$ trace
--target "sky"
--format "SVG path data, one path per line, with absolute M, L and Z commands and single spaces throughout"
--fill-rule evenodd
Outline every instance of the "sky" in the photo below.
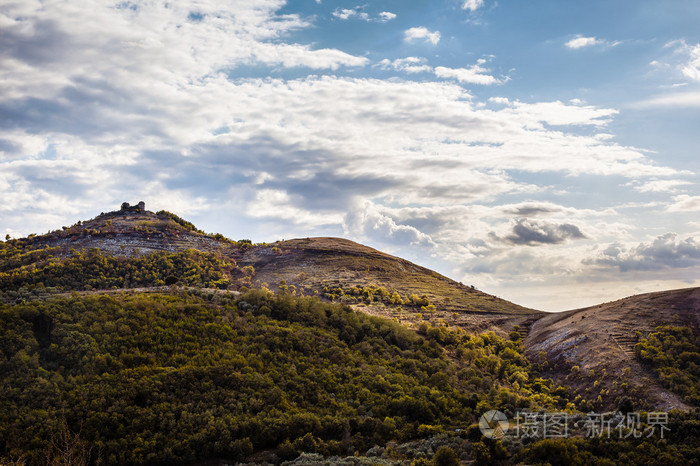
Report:
M 429 1 L 232 0 L 124 1 L 0 0 L 0 234 L 16 237 L 53 230 L 142 199 L 149 210 L 170 210 L 209 232 L 261 242 L 312 236 L 341 236 L 424 265 L 454 279 L 525 306 L 551 311 L 579 308 L 639 293 L 700 285 L 700 158 L 698 154 L 700 115 L 700 1 L 439 0 Z

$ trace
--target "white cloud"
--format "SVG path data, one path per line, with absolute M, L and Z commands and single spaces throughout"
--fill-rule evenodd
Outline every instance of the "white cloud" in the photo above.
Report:
M 336 9 L 332 14 L 336 17 L 343 20 L 347 20 L 351 18 L 356 18 L 367 21 L 369 20 L 369 15 L 365 12 L 361 11 L 360 7 L 353 9 Z
M 636 271 L 659 270 L 669 268 L 688 268 L 700 265 L 700 243 L 697 243 L 693 237 L 688 237 L 684 239 L 677 239 L 678 235 L 674 233 L 667 233 L 656 238 L 651 242 L 643 242 L 636 245 L 625 245 L 618 243 L 612 244 L 607 248 L 599 253 L 597 258 L 584 261 L 588 264 L 617 267 L 621 272 Z
M 696 108 L 700 107 L 700 91 L 690 91 L 686 92 L 678 92 L 658 95 L 646 100 L 644 100 L 633 105 L 636 107 L 665 107 L 688 108 Z
M 369 61 L 366 57 L 360 57 L 351 55 L 336 49 L 318 49 L 312 50 L 309 46 L 294 44 L 259 44 L 254 53 L 255 59 L 267 64 L 282 65 L 287 68 L 304 67 L 308 67 L 314 69 L 327 69 L 336 70 L 342 66 L 355 67 L 365 66 Z
M 371 202 L 363 202 L 354 207 L 346 216 L 345 225 L 348 233 L 357 238 L 363 238 L 367 241 L 404 246 L 411 246 L 432 247 L 436 246 L 430 237 L 416 228 L 408 225 L 397 224 L 395 220 L 383 214 Z
M 379 15 L 380 21 L 385 22 L 387 22 L 396 18 L 398 16 L 392 12 L 388 12 L 384 11 L 385 12 L 380 12 Z
M 507 81 L 509 78 L 498 79 L 491 75 L 487 74 L 490 70 L 482 67 L 481 62 L 468 68 L 449 68 L 440 66 L 435 68 L 435 75 L 440 78 L 452 78 L 464 83 L 479 84 L 484 85 L 501 84 Z
M 40 64 L 41 71 L 33 81 L 40 81 L 39 87 L 45 88 L 47 83 L 56 86 L 67 85 L 67 81 L 53 82 L 52 71 L 67 71 L 66 67 L 73 66 L 73 73 L 86 72 L 90 69 L 112 67 L 120 76 L 130 72 L 134 78 L 158 72 L 164 79 L 166 73 L 198 80 L 213 68 L 229 68 L 258 61 L 274 65 L 285 64 L 280 55 L 295 53 L 294 66 L 307 66 L 307 61 L 313 67 L 356 66 L 357 58 L 338 51 L 323 62 L 311 47 L 297 44 L 288 44 L 279 39 L 293 31 L 310 25 L 296 15 L 277 16 L 275 12 L 280 6 L 279 2 L 271 0 L 236 2 L 230 8 L 206 3 L 189 5 L 185 2 L 165 6 L 158 3 L 137 3 L 135 8 L 114 8 L 99 1 L 86 0 L 79 9 L 60 4 L 50 4 L 25 12 L 6 29 L 4 39 L 18 55 L 11 57 L 4 56 L 3 61 L 18 64 L 2 76 L 11 88 L 28 83 L 18 83 L 14 75 L 23 75 Z M 35 32 L 33 26 L 40 23 L 53 25 Z M 198 12 L 199 21 L 188 19 L 193 10 Z M 111 56 L 113 61 L 99 60 L 102 54 Z M 10 5 L 6 14 L 15 16 Z
M 444 79 L 454 79 L 462 83 L 479 84 L 483 85 L 502 84 L 510 79 L 507 77 L 499 79 L 491 75 L 487 74 L 490 70 L 482 66 L 486 60 L 480 59 L 476 64 L 466 68 L 451 68 L 440 66 L 434 68 L 426 63 L 426 59 L 421 57 L 407 57 L 399 59 L 392 60 L 384 59 L 375 65 L 383 69 L 391 69 L 411 74 L 415 73 L 428 72 L 434 73 L 436 77 Z
M 334 16 L 340 19 L 345 20 L 349 19 L 350 17 L 355 16 L 356 12 L 355 10 L 351 9 L 337 9 L 331 14 Z
M 470 11 L 475 11 L 480 8 L 484 5 L 484 0 L 467 0 L 462 4 L 462 9 L 464 9 Z
M 666 55 L 650 62 L 649 65 L 658 73 L 665 73 L 671 75 L 677 79 L 683 79 L 683 82 L 676 82 L 672 84 L 660 87 L 667 87 L 676 88 L 689 85 L 688 80 L 696 82 L 700 82 L 700 43 L 692 45 L 683 40 L 675 40 L 665 44 L 664 48 L 669 50 Z M 678 94 L 669 96 L 669 98 L 680 104 L 684 94 L 679 92 Z M 651 100 L 653 101 L 660 101 L 666 97 L 663 95 Z
M 396 59 L 392 61 L 387 59 L 384 59 L 378 64 L 381 69 L 391 69 L 408 73 L 432 72 L 433 70 L 432 66 L 426 65 L 426 58 L 416 57 L 405 57 L 407 58 Z
M 673 212 L 700 212 L 700 196 L 679 195 L 674 197 L 674 203 L 668 207 L 668 211 Z
M 312 228 L 324 225 L 342 223 L 343 217 L 339 212 L 313 212 L 296 206 L 288 192 L 282 190 L 266 189 L 256 191 L 254 199 L 247 206 L 247 214 L 253 218 L 277 218 L 289 221 L 295 224 L 302 225 L 306 228 Z
M 487 100 L 490 102 L 501 105 L 510 105 L 510 101 L 508 98 L 504 97 L 491 97 Z
M 653 72 L 664 75 L 666 79 L 672 79 L 676 82 L 659 86 L 663 92 L 635 103 L 633 107 L 642 108 L 657 107 L 680 108 L 700 108 L 700 93 L 697 89 L 697 84 L 700 80 L 700 44 L 691 45 L 682 40 L 675 40 L 665 44 L 664 48 L 668 50 L 664 56 L 650 62 Z
M 436 77 L 444 79 L 454 79 L 462 83 L 479 84 L 483 85 L 502 84 L 510 79 L 506 78 L 499 79 L 487 74 L 490 70 L 483 67 L 485 60 L 481 59 L 476 64 L 466 68 L 450 68 L 439 66 L 434 68 L 426 63 L 426 59 L 421 57 L 408 57 L 392 60 L 384 59 L 375 65 L 383 69 L 392 69 L 396 71 L 401 71 L 409 74 L 427 72 L 434 73 Z
M 404 40 L 407 42 L 413 42 L 419 40 L 423 40 L 432 44 L 435 45 L 440 41 L 440 31 L 435 31 L 433 32 L 424 27 L 414 27 L 404 31 Z
M 678 186 L 688 185 L 693 184 L 689 181 L 674 179 L 670 179 L 668 180 L 653 180 L 628 183 L 627 186 L 634 186 L 634 189 L 640 192 L 664 192 L 671 193 L 676 192 Z
M 398 16 L 391 12 L 381 12 L 375 17 L 370 16 L 367 12 L 363 11 L 365 6 L 359 6 L 350 9 L 346 8 L 336 8 L 332 13 L 333 16 L 339 19 L 344 20 L 357 19 L 369 22 L 380 22 L 384 23 L 394 19 Z
M 549 125 L 574 125 L 597 126 L 605 126 L 618 111 L 614 109 L 605 109 L 592 106 L 568 105 L 560 101 L 550 102 L 542 102 L 533 104 L 516 101 L 511 103 L 511 110 L 504 109 L 505 112 L 511 111 L 523 117 L 531 118 L 531 125 L 536 126 L 540 123 L 545 123 Z
M 570 40 L 565 43 L 565 46 L 572 49 L 576 49 L 595 45 L 599 45 L 605 42 L 594 37 L 590 37 L 578 36 Z
M 689 58 L 687 63 L 682 66 L 681 70 L 684 76 L 695 81 L 700 81 L 700 44 L 695 44 L 697 45 L 687 47 L 688 51 Z

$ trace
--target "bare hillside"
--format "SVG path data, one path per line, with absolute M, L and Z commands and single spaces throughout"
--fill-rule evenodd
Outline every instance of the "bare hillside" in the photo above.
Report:
M 404 299 L 412 295 L 425 296 L 436 309 L 427 311 L 409 303 L 402 305 L 387 305 L 374 298 L 359 303 L 349 302 L 356 308 L 367 313 L 393 318 L 410 325 L 425 320 L 463 327 L 473 331 L 493 330 L 502 333 L 508 332 L 516 325 L 526 327 L 545 313 L 523 307 L 480 291 L 410 262 L 342 238 L 319 237 L 285 241 L 252 248 L 237 258 L 240 266 L 251 265 L 255 268 L 255 280 L 274 289 L 279 289 L 280 282 L 295 286 L 297 292 L 326 294 L 336 292 L 338 301 L 344 299 L 336 290 L 350 291 L 352 287 L 375 288 L 381 287 L 391 293 L 396 292 Z
M 534 360 L 545 358 L 549 362 L 551 375 L 562 383 L 572 386 L 588 399 L 595 399 L 601 391 L 603 401 L 611 402 L 615 397 L 628 393 L 637 393 L 648 398 L 650 404 L 664 408 L 687 408 L 686 404 L 672 393 L 660 386 L 653 374 L 635 359 L 634 346 L 640 337 L 644 337 L 659 325 L 689 326 L 697 335 L 700 328 L 700 287 L 678 290 L 643 294 L 595 306 L 545 316 L 534 323 L 525 341 L 526 354 Z M 599 381 L 599 386 L 591 389 L 594 381 Z

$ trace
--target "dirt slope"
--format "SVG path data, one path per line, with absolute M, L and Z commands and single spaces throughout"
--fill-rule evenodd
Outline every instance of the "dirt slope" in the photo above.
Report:
M 468 328 L 472 331 L 493 330 L 501 334 L 509 332 L 516 324 L 525 327 L 545 313 L 523 307 L 480 291 L 452 280 L 433 271 L 402 259 L 342 238 L 318 237 L 277 242 L 267 246 L 251 248 L 237 258 L 240 266 L 251 265 L 255 268 L 255 282 L 264 283 L 271 289 L 278 289 L 282 280 L 307 295 L 339 287 L 345 290 L 355 286 L 370 287 L 383 287 L 404 297 L 412 295 L 426 296 L 435 307 L 435 311 L 427 312 L 415 306 L 387 306 L 375 301 L 352 305 L 357 309 L 370 314 L 393 318 L 407 325 L 414 325 L 423 320 Z
M 687 405 L 674 394 L 660 386 L 653 374 L 635 360 L 633 348 L 639 336 L 644 337 L 659 325 L 681 325 L 691 327 L 697 335 L 700 330 L 700 287 L 643 294 L 595 306 L 545 316 L 534 323 L 525 341 L 526 353 L 529 357 L 535 359 L 544 357 L 550 364 L 551 374 L 562 383 L 572 386 L 587 398 L 594 399 L 602 391 L 608 390 L 600 396 L 606 402 L 612 402 L 615 397 L 626 392 L 644 394 L 651 404 L 662 409 L 681 408 L 686 409 Z M 601 384 L 594 390 L 590 390 L 590 383 L 596 380 Z M 574 366 L 578 366 L 578 370 L 570 370 Z M 583 387 L 589 388 L 587 393 Z

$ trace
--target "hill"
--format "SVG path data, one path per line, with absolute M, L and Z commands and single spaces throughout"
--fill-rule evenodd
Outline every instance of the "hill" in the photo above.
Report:
M 103 213 L 90 220 L 80 221 L 69 227 L 65 226 L 58 230 L 51 231 L 44 235 L 32 235 L 28 237 L 9 241 L 9 243 L 27 250 L 34 250 L 42 248 L 51 248 L 53 255 L 60 257 L 70 256 L 73 250 L 87 250 L 96 248 L 105 253 L 117 256 L 134 257 L 158 251 L 171 252 L 180 252 L 190 249 L 211 253 L 224 249 L 232 244 L 220 235 L 209 235 L 199 230 L 191 223 L 169 212 L 161 211 L 154 213 L 145 209 L 145 203 L 141 202 L 136 207 L 124 202 L 119 210 Z
M 12 303 L 69 292 L 94 293 L 133 289 L 161 293 L 169 286 L 215 289 L 219 293 L 236 293 L 256 288 L 298 296 L 314 296 L 328 302 L 342 303 L 366 314 L 392 319 L 414 330 L 424 323 L 463 329 L 473 333 L 492 331 L 505 338 L 515 329 L 524 340 L 524 347 L 529 359 L 546 365 L 546 374 L 596 408 L 612 408 L 624 395 L 649 402 L 651 406 L 686 409 L 699 403 L 678 396 L 678 389 L 660 379 L 659 368 L 644 363 L 633 347 L 660 325 L 686 326 L 697 338 L 700 303 L 695 289 L 648 294 L 578 310 L 552 314 L 527 309 L 452 280 L 424 267 L 342 238 L 308 238 L 257 244 L 249 240 L 232 241 L 219 234 L 207 234 L 173 213 L 147 211 L 143 203 L 133 207 L 124 202 L 121 208 L 49 233 L 0 243 L 0 299 Z
M 309 238 L 254 245 L 250 240 L 232 241 L 219 234 L 206 234 L 175 214 L 163 211 L 155 213 L 145 210 L 145 205 L 131 206 L 125 203 L 120 210 L 101 214 L 92 219 L 42 235 L 7 241 L 0 250 L 0 284 L 5 292 L 19 289 L 54 288 L 60 291 L 158 286 L 174 283 L 236 290 L 254 287 L 266 287 L 274 291 L 289 289 L 294 295 L 310 295 L 347 304 L 369 314 L 393 318 L 409 326 L 425 320 L 435 324 L 442 322 L 478 331 L 493 330 L 503 335 L 516 325 L 526 328 L 543 313 L 517 305 L 454 281 L 435 272 L 407 261 L 342 238 Z M 172 265 L 183 262 L 183 255 L 195 250 L 208 273 L 203 281 L 201 270 L 185 270 Z M 152 271 L 136 281 L 127 262 L 143 262 L 148 255 Z M 58 277 L 80 278 L 82 270 L 99 269 L 104 280 L 95 279 L 94 274 L 67 283 Z
M 560 383 L 570 386 L 587 398 L 594 399 L 600 394 L 602 400 L 608 402 L 623 395 L 636 394 L 636 398 L 649 400 L 651 404 L 663 409 L 681 408 L 688 409 L 688 404 L 681 397 L 664 387 L 651 369 L 643 364 L 635 352 L 635 345 L 660 326 L 676 326 L 689 328 L 696 337 L 700 334 L 700 288 L 685 289 L 643 294 L 595 306 L 545 316 L 535 322 L 525 341 L 526 354 L 535 361 L 542 351 L 551 366 L 548 374 Z M 592 387 L 597 380 L 597 384 L 593 392 Z
M 457 457 L 480 464 L 612 464 L 649 464 L 649 454 L 673 464 L 685 464 L 699 456 L 700 412 L 688 409 L 700 405 L 700 288 L 653 293 L 559 314 L 540 313 L 497 298 L 410 262 L 341 238 L 309 238 L 261 244 L 205 233 L 173 213 L 147 211 L 142 202 L 45 234 L 0 243 L 0 464 L 64 464 L 69 457 L 78 464 L 188 464 L 218 460 L 278 463 L 297 458 L 292 464 L 456 464 Z M 586 437 L 584 412 L 622 409 L 628 412 L 633 408 L 647 410 L 682 408 L 669 414 L 669 436 L 622 437 L 616 440 Z M 500 441 L 484 437 L 475 422 L 490 409 L 500 410 L 512 421 L 518 411 L 566 413 L 571 439 L 522 439 L 512 434 Z
M 454 281 L 433 271 L 404 260 L 345 239 L 323 237 L 290 240 L 247 249 L 244 254 L 237 256 L 238 264 L 254 266 L 256 281 L 264 283 L 274 290 L 279 290 L 281 285 L 294 288 L 299 293 L 316 294 L 331 300 L 346 303 L 364 312 L 396 319 L 401 323 L 412 325 L 423 320 L 434 323 L 441 322 L 478 331 L 493 330 L 503 334 L 517 325 L 526 326 L 543 313 L 523 307 Z

